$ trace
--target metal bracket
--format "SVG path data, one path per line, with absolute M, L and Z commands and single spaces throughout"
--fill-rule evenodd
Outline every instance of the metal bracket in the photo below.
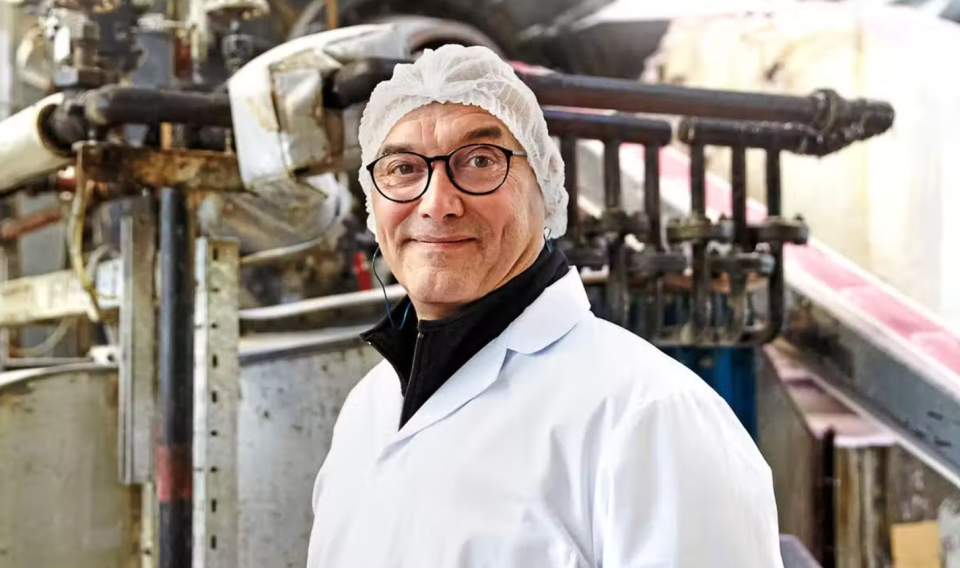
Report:
M 238 462 L 239 360 L 239 314 L 238 310 L 239 268 L 239 243 L 229 240 L 218 240 L 202 237 L 196 241 L 195 271 L 197 286 L 195 306 L 194 436 L 193 441 L 194 489 L 193 536 L 193 568 L 234 568 L 238 566 L 239 532 Z
M 120 477 L 123 483 L 141 485 L 152 479 L 153 466 L 152 461 L 153 446 L 152 423 L 156 407 L 156 318 L 154 308 L 155 289 L 156 227 L 151 198 L 145 196 L 135 207 L 133 214 L 121 220 L 121 234 L 122 297 L 119 315 L 120 356 L 119 375 L 119 434 Z

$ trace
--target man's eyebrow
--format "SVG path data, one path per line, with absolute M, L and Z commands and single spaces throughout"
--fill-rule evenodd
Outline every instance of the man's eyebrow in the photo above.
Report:
M 503 130 L 497 126 L 487 126 L 475 129 L 467 133 L 460 139 L 462 143 L 486 140 L 499 140 L 503 138 Z
M 461 144 L 489 140 L 499 140 L 503 138 L 503 130 L 497 126 L 485 126 L 470 131 L 460 138 Z M 384 145 L 379 154 L 380 157 L 391 154 L 406 152 L 415 152 L 412 145 L 401 143 Z
M 404 144 L 389 144 L 384 146 L 381 150 L 379 154 L 381 157 L 386 155 L 404 152 L 414 152 L 413 147 L 408 144 Z

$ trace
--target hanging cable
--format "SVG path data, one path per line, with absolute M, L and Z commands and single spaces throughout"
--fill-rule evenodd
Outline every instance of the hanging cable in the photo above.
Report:
M 387 316 L 391 323 L 395 328 L 397 327 L 392 317 L 390 306 L 384 284 L 378 274 L 376 267 L 376 258 L 380 251 L 380 247 L 378 246 L 373 255 L 371 262 L 371 267 L 374 275 L 379 283 L 384 295 L 384 299 Z M 398 329 L 403 329 L 412 303 L 408 299 L 408 304 L 404 312 L 404 316 Z

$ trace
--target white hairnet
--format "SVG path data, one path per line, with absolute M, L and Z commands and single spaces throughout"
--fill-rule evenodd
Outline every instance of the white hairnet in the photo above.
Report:
M 396 123 L 409 112 L 434 102 L 467 104 L 480 107 L 499 119 L 521 144 L 542 191 L 545 205 L 545 227 L 552 239 L 565 234 L 567 224 L 566 211 L 568 196 L 564 186 L 564 165 L 558 149 L 549 135 L 544 115 L 534 94 L 517 76 L 511 66 L 486 47 L 475 46 L 445 45 L 435 50 L 427 49 L 415 63 L 396 65 L 391 79 L 380 83 L 374 90 L 364 110 L 359 127 L 362 162 L 364 166 L 374 160 L 387 135 Z M 368 216 L 367 226 L 376 236 L 376 223 L 372 207 L 373 182 L 369 172 L 361 166 L 358 178 L 365 193 Z

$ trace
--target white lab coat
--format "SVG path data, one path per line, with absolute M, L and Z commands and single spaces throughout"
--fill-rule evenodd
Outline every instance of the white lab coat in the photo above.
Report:
M 529 306 L 502 334 L 487 345 L 446 382 L 398 432 L 402 400 L 397 374 L 386 361 L 376 367 L 352 390 L 338 418 L 330 451 L 317 477 L 313 497 L 315 519 L 309 547 L 308 568 L 724 568 L 781 568 L 776 510 L 770 469 L 726 403 L 693 373 L 636 336 L 593 315 L 579 275 L 573 269 Z

